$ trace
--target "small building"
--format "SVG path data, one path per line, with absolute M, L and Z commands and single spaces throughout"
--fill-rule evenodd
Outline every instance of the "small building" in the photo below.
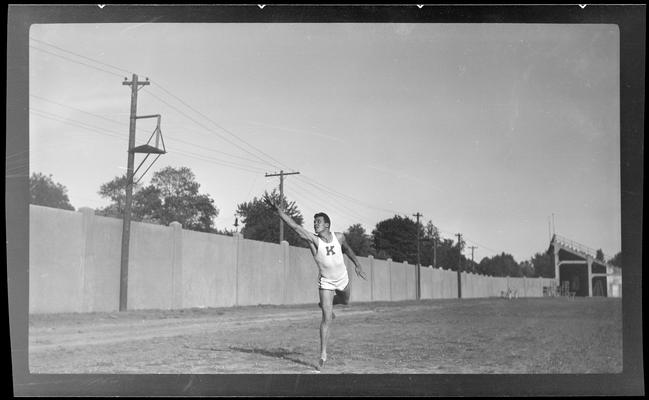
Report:
M 613 297 L 622 297 L 622 282 L 621 269 L 596 258 L 596 251 L 588 247 L 566 238 L 555 234 L 552 238 L 548 252 L 554 253 L 555 277 L 556 283 L 560 290 L 572 292 L 575 296 L 590 297 L 596 296 Z

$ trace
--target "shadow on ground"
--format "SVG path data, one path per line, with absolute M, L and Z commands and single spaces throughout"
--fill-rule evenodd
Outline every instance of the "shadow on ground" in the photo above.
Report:
M 271 350 L 259 348 L 245 348 L 229 346 L 229 350 L 236 351 L 251 354 L 260 354 L 265 356 L 287 360 L 304 366 L 315 368 L 318 367 L 314 364 L 303 361 L 298 358 L 295 358 L 296 355 L 302 355 L 302 353 L 296 352 L 292 352 L 282 348 L 275 349 Z

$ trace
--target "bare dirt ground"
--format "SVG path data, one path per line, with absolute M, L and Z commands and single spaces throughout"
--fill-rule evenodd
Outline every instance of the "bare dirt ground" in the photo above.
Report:
M 604 298 L 546 298 L 506 300 L 499 299 L 462 299 L 361 303 L 335 309 L 336 313 L 328 348 L 328 363 L 323 373 L 368 374 L 376 373 L 473 374 L 510 373 L 622 373 L 622 299 Z M 319 356 L 319 337 L 320 311 L 316 304 L 295 306 L 266 306 L 164 311 L 135 311 L 108 313 L 29 315 L 29 368 L 31 373 L 174 374 L 208 374 L 231 373 L 260 374 L 290 374 L 313 373 Z

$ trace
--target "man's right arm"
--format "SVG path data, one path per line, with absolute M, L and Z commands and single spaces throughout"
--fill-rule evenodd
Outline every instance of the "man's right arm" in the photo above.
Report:
M 291 217 L 284 212 L 282 208 L 268 197 L 264 197 L 264 199 L 268 204 L 272 206 L 282 220 L 290 227 L 302 238 L 313 244 L 317 244 L 317 240 L 316 236 L 312 233 L 308 231 L 300 225 L 295 222 Z

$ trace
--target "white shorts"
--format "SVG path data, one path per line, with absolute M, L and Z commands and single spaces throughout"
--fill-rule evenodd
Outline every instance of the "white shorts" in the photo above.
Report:
M 320 289 L 333 290 L 339 290 L 341 291 L 345 289 L 349 282 L 348 274 L 346 272 L 340 279 L 336 280 L 328 279 L 320 275 L 318 279 L 319 287 Z

